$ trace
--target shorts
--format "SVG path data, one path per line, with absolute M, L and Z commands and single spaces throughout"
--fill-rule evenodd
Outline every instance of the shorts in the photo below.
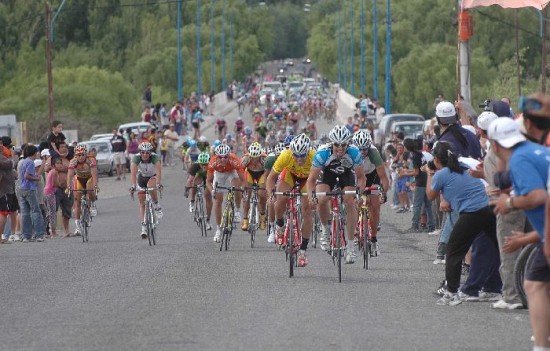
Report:
M 56 200 L 56 211 L 60 208 L 61 208 L 62 216 L 65 218 L 70 219 L 71 217 L 74 198 L 72 192 L 69 197 L 65 193 L 65 189 L 60 188 L 56 188 L 55 192 Z
M 6 215 L 11 212 L 17 212 L 19 209 L 18 201 L 16 195 L 14 194 L 5 194 L 4 196 L 0 197 L 0 214 L 2 215 Z
M 126 163 L 126 158 L 124 152 L 115 152 L 114 154 L 113 152 L 113 157 L 114 165 L 125 165 Z
M 231 187 L 232 185 L 231 183 L 233 179 L 238 179 L 239 177 L 236 170 L 231 170 L 233 171 L 225 172 L 220 172 L 214 171 L 213 184 L 215 189 L 218 184 L 218 186 L 227 187 Z M 220 189 L 215 191 L 219 192 L 225 192 L 228 190 L 222 189 Z
M 91 189 L 91 186 L 92 178 L 83 178 L 75 177 L 73 180 L 73 184 L 72 189 L 74 190 L 78 190 Z
M 249 184 L 253 184 L 254 180 L 259 185 L 265 184 L 265 180 L 264 171 L 255 171 L 245 170 L 245 177 L 247 181 Z
M 192 122 L 192 125 L 194 129 L 199 129 L 200 127 L 200 126 L 199 122 Z
M 396 182 L 398 192 L 409 192 L 409 189 L 407 185 L 406 184 L 408 180 L 408 177 L 401 177 L 403 178 L 398 178 Z
M 380 185 L 380 179 L 377 171 L 376 170 L 366 175 L 366 187 L 370 187 L 374 185 Z
M 141 188 L 145 188 L 149 187 L 147 185 L 150 179 L 156 176 L 156 175 L 150 177 L 146 177 L 140 174 L 138 174 L 137 177 L 137 185 Z
M 293 187 L 297 184 L 299 185 L 300 191 L 302 191 L 306 185 L 307 178 L 300 178 L 296 176 L 290 172 L 289 173 L 285 167 L 279 176 L 279 179 L 283 181 L 291 187 Z
M 324 171 L 321 180 L 318 184 L 324 184 L 328 185 L 330 189 L 334 189 L 338 185 L 342 189 L 346 187 L 355 187 L 356 183 L 355 174 L 350 170 L 349 170 L 339 175 L 329 171 Z
M 544 254 L 543 245 L 545 244 L 538 242 L 534 250 L 532 258 L 530 264 L 527 268 L 525 276 L 525 280 L 541 282 L 550 282 L 550 268 L 547 260 Z

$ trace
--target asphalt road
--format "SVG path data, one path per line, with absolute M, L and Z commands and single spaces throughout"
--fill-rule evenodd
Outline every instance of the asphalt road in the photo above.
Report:
M 386 206 L 383 211 L 383 229 L 380 235 L 381 256 L 371 260 L 371 269 L 365 271 L 360 264 L 344 265 L 342 284 L 338 283 L 336 269 L 328 255 L 319 249 L 309 249 L 309 267 L 295 270 L 295 277 L 290 280 L 283 253 L 267 243 L 263 236 L 259 236 L 254 249 L 250 249 L 248 236 L 239 230 L 233 235 L 230 252 L 221 252 L 212 240 L 213 232 L 206 238 L 201 236 L 188 211 L 187 201 L 183 197 L 183 172 L 178 167 L 163 168 L 165 191 L 162 203 L 164 214 L 159 230 L 157 246 L 151 247 L 138 237 L 140 231 L 137 204 L 125 193 L 129 183 L 117 182 L 110 178 L 102 178 L 98 217 L 94 219 L 89 243 L 83 244 L 79 238 L 54 239 L 41 243 L 0 245 L 0 255 L 3 268 L 0 272 L 1 311 L 0 316 L 1 350 L 377 350 L 526 350 L 531 347 L 529 318 L 526 311 L 503 312 L 491 310 L 488 303 L 466 303 L 453 307 L 436 306 L 432 293 L 443 276 L 443 266 L 432 265 L 436 239 L 425 234 L 400 234 L 399 230 L 410 226 L 410 215 L 396 215 Z M 229 126 L 236 117 L 235 109 L 226 109 Z M 210 128 L 205 134 L 214 137 Z

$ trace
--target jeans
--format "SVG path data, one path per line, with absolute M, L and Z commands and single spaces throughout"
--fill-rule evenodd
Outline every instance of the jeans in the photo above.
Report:
M 450 235 L 453 228 L 458 219 L 459 215 L 459 213 L 455 210 L 453 210 L 450 212 L 445 213 L 444 218 L 445 216 L 443 227 L 441 233 L 440 232 L 439 242 L 447 244 L 449 240 Z
M 499 271 L 500 259 L 498 249 L 485 232 L 481 232 L 474 240 L 472 246 L 472 256 L 470 272 L 466 282 L 461 286 L 461 291 L 471 296 L 477 296 L 480 290 L 491 293 L 501 293 L 502 287 L 502 282 Z
M 419 223 L 422 209 L 422 205 L 424 205 L 427 216 L 428 223 L 427 224 L 429 230 L 432 231 L 435 229 L 433 214 L 431 205 L 431 201 L 427 197 L 426 192 L 426 188 L 417 186 L 414 191 L 413 204 L 413 209 L 412 226 L 419 229 Z
M 33 231 L 33 224 L 36 235 L 36 238 L 43 238 L 45 233 L 44 219 L 39 205 L 36 190 L 25 190 L 21 189 L 19 193 L 20 197 L 20 202 L 19 204 L 21 213 L 22 233 L 24 239 L 31 239 Z

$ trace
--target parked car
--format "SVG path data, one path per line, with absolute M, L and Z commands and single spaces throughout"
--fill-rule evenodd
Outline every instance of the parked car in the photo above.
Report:
M 382 119 L 379 125 L 379 128 L 381 131 L 382 138 L 381 143 L 383 146 L 386 142 L 388 137 L 390 136 L 392 125 L 397 122 L 412 121 L 420 121 L 424 123 L 425 119 L 423 116 L 415 114 L 386 114 Z
M 123 124 L 118 127 L 118 130 L 122 129 L 125 131 L 129 128 L 131 128 L 133 132 L 137 135 L 139 135 L 143 132 L 149 128 L 154 127 L 151 123 L 145 122 L 133 122 L 129 123 Z
M 113 176 L 114 172 L 114 163 L 111 143 L 107 140 L 100 140 L 87 141 L 79 143 L 79 145 L 86 145 L 89 151 L 90 149 L 95 148 L 97 152 L 96 161 L 97 159 L 97 164 L 98 174 L 104 173 L 109 176 Z
M 420 121 L 406 121 L 404 122 L 396 122 L 392 124 L 391 131 L 393 133 L 403 132 L 405 138 L 411 138 L 416 139 L 420 134 L 420 137 L 423 133 L 424 123 L 426 122 Z
M 101 139 L 109 139 L 113 137 L 113 133 L 103 133 L 101 134 L 95 134 L 91 136 L 89 140 L 91 141 Z

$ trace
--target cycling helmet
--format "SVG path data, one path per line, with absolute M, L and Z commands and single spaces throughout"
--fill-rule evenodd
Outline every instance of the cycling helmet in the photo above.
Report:
M 77 145 L 75 148 L 75 155 L 79 155 L 86 154 L 87 152 L 87 146 L 82 144 L 81 145 Z
M 226 144 L 219 144 L 215 149 L 215 154 L 218 156 L 225 156 L 229 154 L 231 150 L 229 146 Z
M 140 152 L 147 151 L 151 152 L 153 149 L 153 145 L 149 142 L 142 142 L 138 147 L 138 148 Z
M 274 151 L 275 155 L 278 155 L 282 153 L 286 148 L 285 144 L 283 143 L 279 143 L 275 146 Z
M 210 160 L 210 156 L 209 153 L 205 152 L 201 152 L 203 153 L 199 154 L 197 161 L 200 164 L 208 164 Z
M 221 141 L 218 139 L 217 139 L 213 142 L 213 146 L 216 147 L 221 144 Z
M 335 127 L 329 132 L 329 138 L 330 142 L 335 143 L 343 144 L 345 143 L 349 143 L 350 140 L 352 136 L 349 130 L 346 126 L 340 125 L 339 125 Z
M 288 147 L 293 139 L 294 139 L 295 136 L 293 135 L 289 135 L 284 139 L 284 143 L 285 147 Z
M 197 142 L 195 140 L 191 140 L 188 142 L 188 146 L 191 147 L 195 147 L 197 146 Z
M 298 155 L 305 155 L 309 149 L 311 144 L 310 139 L 306 134 L 302 133 L 297 136 L 291 141 L 290 145 L 290 149 L 293 154 Z
M 281 117 L 283 113 L 281 109 L 280 108 L 276 108 L 273 112 L 274 115 L 278 117 Z
M 353 137 L 353 141 L 356 146 L 361 149 L 368 149 L 370 148 L 372 144 L 372 140 L 370 135 L 367 131 L 362 129 L 356 132 Z
M 257 157 L 261 156 L 262 150 L 262 148 L 260 144 L 256 142 L 254 142 L 249 146 L 248 150 L 251 157 Z
M 244 134 L 247 135 L 251 135 L 252 133 L 252 129 L 250 127 L 246 126 L 244 129 Z
M 207 138 L 204 136 L 200 136 L 199 141 L 200 142 L 205 143 L 203 142 L 207 142 Z

